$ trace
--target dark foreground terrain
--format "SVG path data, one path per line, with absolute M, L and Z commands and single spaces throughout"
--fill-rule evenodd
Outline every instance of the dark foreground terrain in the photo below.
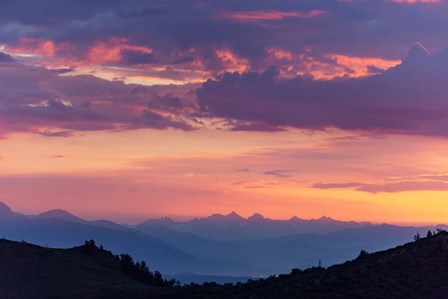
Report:
M 270 277 L 266 279 L 253 281 L 243 284 L 235 284 L 218 285 L 214 283 L 206 283 L 202 285 L 193 284 L 182 287 L 174 286 L 163 280 L 152 286 L 143 284 L 120 269 L 119 260 L 107 251 L 99 249 L 95 246 L 93 251 L 86 253 L 86 245 L 67 250 L 49 249 L 24 243 L 20 243 L 4 240 L 0 241 L 0 298 L 171 298 L 175 299 L 188 298 L 314 298 L 318 299 L 333 298 L 448 298 L 448 233 L 442 231 L 433 235 L 389 250 L 373 253 L 361 252 L 358 258 L 340 265 L 332 266 L 326 269 L 317 267 L 304 270 L 294 269 L 290 274 Z
M 165 285 L 164 281 L 160 279 L 151 282 L 145 281 L 140 282 L 129 273 L 129 267 L 122 267 L 127 263 L 122 263 L 120 258 L 114 256 L 108 251 L 100 249 L 93 244 L 88 244 L 70 249 L 53 249 L 45 248 L 23 242 L 16 242 L 0 239 L 0 299 L 13 299 L 66 298 L 96 298 L 150 298 L 154 292 L 171 292 L 170 288 L 164 287 L 156 287 L 150 285 Z

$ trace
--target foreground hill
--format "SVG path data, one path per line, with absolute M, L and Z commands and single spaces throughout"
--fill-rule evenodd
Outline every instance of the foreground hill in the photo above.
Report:
M 239 298 L 266 299 L 299 298 L 303 299 L 350 298 L 370 298 L 374 299 L 403 298 L 440 299 L 447 298 L 448 290 L 448 232 L 439 232 L 438 234 L 388 250 L 375 253 L 362 252 L 357 259 L 327 268 L 310 268 L 305 270 L 293 269 L 290 274 L 270 277 L 265 279 L 244 283 L 219 285 L 215 283 L 193 284 L 184 287 L 174 286 L 161 279 L 148 281 L 143 281 L 123 270 L 120 260 L 107 251 L 86 245 L 69 249 L 49 249 L 25 243 L 0 240 L 0 298 L 36 298 L 129 298 L 176 299 Z
M 392 249 L 371 254 L 363 253 L 355 260 L 327 268 L 313 268 L 302 271 L 297 269 L 288 274 L 234 286 L 222 286 L 210 284 L 199 286 L 194 285 L 181 289 L 176 297 L 170 294 L 170 298 L 303 298 L 315 299 L 336 298 L 392 298 L 412 298 L 437 299 L 448 298 L 448 233 L 441 232 L 436 235 L 403 245 Z
M 120 260 L 107 251 L 95 247 L 85 245 L 69 249 L 49 249 L 26 243 L 9 241 L 1 238 L 0 243 L 0 298 L 8 299 L 71 298 L 83 299 L 92 298 L 146 298 L 155 292 L 163 292 L 161 288 L 148 286 L 138 281 L 123 271 Z

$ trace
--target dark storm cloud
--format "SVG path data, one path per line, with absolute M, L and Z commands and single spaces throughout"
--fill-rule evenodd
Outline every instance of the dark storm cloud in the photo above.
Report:
M 183 74 L 175 68 L 181 66 L 186 70 L 200 70 L 207 74 L 221 73 L 228 69 L 249 70 L 243 74 L 225 73 L 205 82 L 197 91 L 200 111 L 193 111 L 196 104 L 169 90 L 159 95 L 153 88 L 107 81 L 90 76 L 62 76 L 69 68 L 51 71 L 42 67 L 28 66 L 12 61 L 10 56 L 0 54 L 0 87 L 2 91 L 0 114 L 5 120 L 0 131 L 33 131 L 46 127 L 57 128 L 61 131 L 80 130 L 116 130 L 148 127 L 161 129 L 171 127 L 186 130 L 192 129 L 183 119 L 191 115 L 223 118 L 229 128 L 236 131 L 279 131 L 289 127 L 317 130 L 332 128 L 378 132 L 448 136 L 448 107 L 445 96 L 448 92 L 448 51 L 427 58 L 421 47 L 416 47 L 403 64 L 378 76 L 360 79 L 313 80 L 306 72 L 306 62 L 291 61 L 289 56 L 306 56 L 317 64 L 338 65 L 348 74 L 355 72 L 354 67 L 339 64 L 329 53 L 367 57 L 397 58 L 402 56 L 409 44 L 420 39 L 431 48 L 446 46 L 448 9 L 444 2 L 408 4 L 374 0 L 358 1 L 319 0 L 313 1 L 286 0 L 282 1 L 253 0 L 243 1 L 185 1 L 103 0 L 99 1 L 11 0 L 0 2 L 0 49 L 36 54 L 62 61 L 84 64 L 107 64 L 125 66 L 141 66 L 156 65 L 165 71 L 159 73 L 160 77 L 172 79 Z M 368 65 L 367 69 L 375 73 L 381 71 L 376 65 Z M 282 72 L 290 66 L 294 72 L 286 78 Z M 265 68 L 273 62 L 279 67 Z
M 273 47 L 280 48 L 296 54 L 304 53 L 310 47 L 316 57 L 331 53 L 358 56 L 379 56 L 387 58 L 397 58 L 409 44 L 419 39 L 432 48 L 439 49 L 447 44 L 448 32 L 445 25 L 448 20 L 448 8 L 445 4 L 419 4 L 409 5 L 377 0 L 357 1 L 319 0 L 313 1 L 267 1 L 251 0 L 242 2 L 234 0 L 228 1 L 151 1 L 137 0 L 131 1 L 19 0 L 14 1 L 3 1 L 0 5 L 0 43 L 17 46 L 23 38 L 55 41 L 57 55 L 79 59 L 87 59 L 89 51 L 98 41 L 107 43 L 114 38 L 124 38 L 128 44 L 153 48 L 155 53 L 125 52 L 120 63 L 124 65 L 159 63 L 166 65 L 201 61 L 203 67 L 213 72 L 219 72 L 225 69 L 215 52 L 220 49 L 228 49 L 240 58 L 249 60 L 251 69 L 258 70 L 265 68 L 269 58 L 267 50 Z
M 125 130 L 141 128 L 153 128 L 158 129 L 173 128 L 191 131 L 192 127 L 180 119 L 182 114 L 180 99 L 174 100 L 175 96 L 156 92 L 153 88 L 135 85 L 126 85 L 121 82 L 112 82 L 87 75 L 79 76 L 60 76 L 57 71 L 52 71 L 41 67 L 27 66 L 17 63 L 0 64 L 0 88 L 2 92 L 0 99 L 0 117 L 2 121 L 2 126 L 0 133 L 5 134 L 12 132 L 37 132 L 45 136 L 70 137 L 77 131 L 104 130 Z M 164 97 L 169 99 L 164 106 Z M 176 111 L 177 115 L 173 116 L 170 112 Z
M 261 73 L 251 72 L 242 74 L 234 73 L 227 73 L 214 80 L 208 80 L 197 91 L 200 106 L 204 115 L 226 118 L 240 122 L 254 123 L 262 131 L 263 127 L 276 128 L 292 127 L 313 130 L 323 130 L 327 128 L 392 133 L 448 136 L 448 57 L 448 49 L 428 57 L 425 48 L 418 44 L 412 48 L 402 64 L 380 75 L 359 79 L 336 79 L 325 81 L 316 81 L 304 76 L 291 79 L 280 78 L 276 69 L 272 67 Z

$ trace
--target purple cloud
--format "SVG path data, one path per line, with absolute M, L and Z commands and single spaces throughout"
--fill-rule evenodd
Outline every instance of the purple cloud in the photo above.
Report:
M 170 94 L 160 89 L 136 85 L 127 85 L 120 82 L 113 82 L 90 76 L 61 76 L 58 72 L 35 66 L 26 66 L 19 63 L 0 63 L 0 86 L 2 93 L 0 100 L 0 117 L 2 121 L 1 133 L 6 134 L 10 132 L 37 132 L 45 136 L 64 137 L 70 137 L 77 131 L 110 130 L 126 130 L 142 128 L 192 130 L 193 128 L 182 118 L 184 106 L 180 98 L 171 92 L 176 92 L 175 88 L 170 89 Z
M 273 170 L 271 171 L 267 171 L 263 173 L 266 175 L 273 176 L 279 178 L 288 178 L 292 176 L 290 173 L 294 171 L 290 170 Z
M 14 60 L 11 56 L 2 52 L 0 52 L 0 63 L 5 62 L 13 62 Z
M 360 183 L 356 182 L 344 183 L 325 183 L 319 182 L 314 184 L 313 183 L 312 187 L 318 189 L 331 189 L 350 188 L 357 188 L 365 186 L 365 184 Z
M 249 130 L 256 128 L 267 131 L 292 127 L 313 130 L 324 130 L 328 128 L 386 133 L 433 135 L 448 136 L 448 102 L 446 96 L 448 92 L 448 49 L 428 57 L 426 50 L 417 43 L 410 51 L 403 63 L 379 75 L 357 79 L 346 79 L 342 78 L 325 81 L 317 81 L 302 75 L 291 79 L 282 78 L 274 66 L 262 72 L 234 73 L 226 73 L 216 79 L 207 81 L 197 91 L 199 102 L 203 115 L 224 118 L 237 123 L 243 122 Z M 237 125 L 236 129 L 245 128 Z
M 269 49 L 274 47 L 298 54 L 310 53 L 306 49 L 312 49 L 313 59 L 324 59 L 326 53 L 337 53 L 351 56 L 397 58 L 409 44 L 416 40 L 421 40 L 433 48 L 439 49 L 447 44 L 448 36 L 445 26 L 448 20 L 447 7 L 443 5 L 399 5 L 391 1 L 340 1 L 336 0 L 294 1 L 266 1 L 250 0 L 242 2 L 234 0 L 222 2 L 205 0 L 200 3 L 188 1 L 155 1 L 135 0 L 131 5 L 118 1 L 81 2 L 73 0 L 60 1 L 52 0 L 20 0 L 3 2 L 0 13 L 0 43 L 17 47 L 24 39 L 49 40 L 54 41 L 56 56 L 72 57 L 77 61 L 88 59 L 90 50 L 99 42 L 109 43 L 116 38 L 126 40 L 127 45 L 154 49 L 153 53 L 124 50 L 117 64 L 123 65 L 152 64 L 156 63 L 166 66 L 182 64 L 188 68 L 202 67 L 213 72 L 221 72 L 227 68 L 215 53 L 220 49 L 228 49 L 237 56 L 247 60 L 251 70 L 264 69 L 269 61 Z

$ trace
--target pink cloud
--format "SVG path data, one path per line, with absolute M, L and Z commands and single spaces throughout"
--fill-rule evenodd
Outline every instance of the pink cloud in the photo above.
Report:
M 419 3 L 428 4 L 438 4 L 442 3 L 442 0 L 387 0 L 387 2 L 390 2 L 402 4 L 415 4 Z
M 0 100 L 0 119 L 2 136 L 12 132 L 35 132 L 46 136 L 61 137 L 69 137 L 75 135 L 75 131 L 118 130 L 129 130 L 143 128 L 152 128 L 156 129 L 175 128 L 185 130 L 193 129 L 182 117 L 184 107 L 181 99 L 176 96 L 174 87 L 165 91 L 139 85 L 125 84 L 119 81 L 109 81 L 88 75 L 72 76 L 62 75 L 55 71 L 36 66 L 27 66 L 17 62 L 6 61 L 0 63 L 0 87 L 3 92 L 3 96 Z
M 125 38 L 111 38 L 106 42 L 98 42 L 91 47 L 88 55 L 90 62 L 100 64 L 108 62 L 119 62 L 123 60 L 126 51 L 135 52 L 143 54 L 153 54 L 153 49 L 146 47 L 142 46 L 138 46 L 129 44 L 129 40 Z
M 276 67 L 267 68 L 264 72 L 228 73 L 204 83 L 197 91 L 199 102 L 204 116 L 211 116 L 227 119 L 229 124 L 235 124 L 234 129 L 269 131 L 285 129 L 291 127 L 312 130 L 324 130 L 331 128 L 355 131 L 368 131 L 378 133 L 447 136 L 448 113 L 448 103 L 445 97 L 448 91 L 447 76 L 448 68 L 447 49 L 431 56 L 420 44 L 416 44 L 410 51 L 402 63 L 375 76 L 355 79 L 337 78 L 330 80 L 315 80 L 306 75 L 283 78 Z M 355 69 L 363 67 L 364 71 L 369 71 L 371 60 L 350 59 L 343 63 Z
M 313 188 L 320 189 L 352 189 L 355 191 L 359 191 L 371 193 L 375 194 L 378 193 L 393 193 L 400 192 L 423 191 L 448 191 L 448 183 L 439 181 L 400 181 L 398 182 L 386 183 L 382 184 L 348 183 L 316 183 L 312 185 Z
M 318 16 L 327 13 L 327 11 L 319 10 L 312 10 L 307 12 L 291 11 L 287 12 L 283 11 L 270 10 L 270 11 L 257 10 L 255 11 L 233 11 L 223 12 L 218 15 L 218 18 L 226 19 L 243 22 L 252 21 L 259 21 L 280 20 L 286 18 L 310 18 Z
M 31 38 L 27 38 L 21 37 L 23 38 L 19 38 L 18 42 L 11 46 L 8 46 L 8 52 L 12 54 L 21 55 L 36 55 L 50 58 L 55 56 L 58 49 L 58 47 L 54 41 L 50 40 Z

